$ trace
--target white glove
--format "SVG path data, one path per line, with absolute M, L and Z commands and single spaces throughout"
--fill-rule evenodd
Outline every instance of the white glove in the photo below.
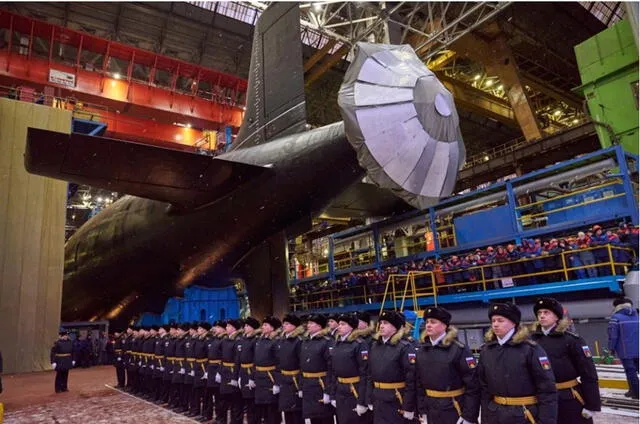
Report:
M 248 383 L 249 384 L 245 385 L 251 389 L 255 389 L 256 388 L 256 384 L 255 384 L 254 380 L 250 379 L 249 378 Z
M 119 357 L 118 356 L 117 361 L 121 361 L 122 359 L 123 358 Z
M 154 365 L 152 365 L 150 366 L 151 370 L 154 370 Z
M 368 411 L 368 408 L 365 406 L 357 404 L 355 409 L 353 410 L 358 414 L 356 415 L 361 416 L 364 414 Z
M 75 366 L 76 362 L 77 361 L 72 361 L 72 366 Z
M 585 419 L 589 419 L 592 418 L 595 414 L 595 412 L 593 411 L 588 410 L 583 408 L 582 411 L 582 415 Z
M 331 400 L 329 395 L 327 394 L 323 394 L 322 403 L 326 405 L 329 404 L 330 404 Z
M 142 361 L 139 361 L 138 364 L 138 366 L 142 366 Z
M 193 377 L 195 377 L 195 371 L 191 370 L 193 371 L 190 371 L 189 375 Z
M 205 372 L 203 375 L 202 379 L 208 379 L 208 372 Z
M 160 367 L 159 370 L 162 372 L 164 372 L 165 368 L 164 367 Z
M 403 418 L 407 419 L 408 420 L 413 420 L 414 418 L 414 412 L 404 411 L 403 414 Z
M 184 375 L 186 372 L 185 368 L 180 368 L 179 374 L 180 374 Z
M 237 381 L 238 385 L 238 387 L 242 387 L 242 382 L 240 376 Z
M 221 375 L 218 373 L 216 373 L 215 378 L 215 382 L 217 383 L 221 383 Z
M 272 392 L 275 396 L 276 395 L 280 393 L 280 387 L 278 385 L 274 385 L 272 388 Z
M 424 414 L 420 416 L 421 423 L 424 424 L 428 424 L 427 420 L 427 416 L 428 415 Z
M 461 417 L 460 417 L 456 424 L 474 424 Z
M 55 370 L 57 366 L 57 363 L 51 363 L 52 369 Z
M 230 385 L 234 387 L 238 387 L 238 381 L 236 380 L 231 380 L 229 383 Z
M 336 408 L 337 408 L 337 404 L 336 400 L 331 400 L 331 402 L 330 402 L 333 407 Z
M 369 403 L 368 408 L 371 412 L 372 410 L 373 412 L 374 408 L 372 404 L 370 404 Z
M 303 391 L 299 390 L 301 391 L 298 391 L 298 396 L 299 398 L 303 398 Z

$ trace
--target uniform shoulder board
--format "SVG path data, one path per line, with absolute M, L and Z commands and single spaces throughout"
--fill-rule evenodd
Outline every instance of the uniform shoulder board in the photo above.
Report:
M 529 339 L 527 339 L 526 342 L 532 346 L 536 346 L 538 343 L 536 341 Z
M 405 338 L 404 338 L 399 341 L 400 346 L 401 345 L 406 346 L 411 344 L 411 341 Z
M 456 339 L 453 340 L 453 344 L 454 344 L 461 348 L 463 348 L 466 346 L 463 343 Z
M 565 335 L 566 334 L 573 337 L 574 338 L 579 338 L 581 337 L 577 334 L 570 331 L 565 331 Z

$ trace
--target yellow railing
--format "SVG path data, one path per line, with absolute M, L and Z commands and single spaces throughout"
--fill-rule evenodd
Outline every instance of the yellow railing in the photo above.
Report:
M 513 280 L 534 277 L 560 274 L 558 281 L 571 279 L 569 272 L 592 269 L 610 268 L 611 275 L 616 275 L 616 268 L 623 268 L 631 265 L 626 262 L 615 262 L 613 254 L 614 250 L 628 251 L 633 259 L 636 253 L 631 249 L 608 244 L 586 248 L 566 251 L 553 255 L 543 255 L 531 258 L 522 258 L 516 261 L 510 261 L 488 264 L 450 271 L 410 271 L 406 274 L 392 274 L 387 277 L 386 283 L 378 283 L 367 285 L 361 285 L 345 288 L 319 291 L 292 296 L 292 310 L 320 309 L 340 307 L 349 304 L 381 303 L 381 312 L 388 300 L 392 302 L 394 309 L 403 310 L 408 299 L 412 304 L 414 310 L 418 310 L 418 298 L 434 296 L 434 304 L 438 305 L 437 297 L 441 291 L 470 286 L 486 291 L 488 284 L 508 278 Z M 505 274 L 494 278 L 492 270 L 490 277 L 487 268 L 498 268 L 522 264 L 533 261 L 547 260 L 552 258 L 559 259 L 561 267 L 532 273 Z M 587 251 L 592 251 L 606 248 L 608 261 L 572 267 L 568 265 L 568 257 Z M 438 276 L 458 274 L 466 272 L 475 273 L 477 280 L 451 283 L 438 283 Z M 382 294 L 376 290 L 382 285 L 386 286 Z M 351 291 L 350 295 L 341 295 L 346 291 Z M 362 290 L 361 294 L 354 295 L 358 290 Z
M 594 186 L 587 187 L 574 191 L 553 197 L 548 199 L 544 199 L 536 202 L 523 205 L 516 207 L 516 209 L 524 209 L 528 208 L 551 201 L 573 196 L 574 195 L 579 194 L 608 186 L 622 184 L 622 179 L 617 178 L 605 183 Z
M 375 252 L 370 250 L 365 252 L 353 254 L 349 257 L 343 259 L 335 260 L 335 269 L 339 270 L 349 268 L 360 265 L 365 265 L 373 263 L 375 259 Z

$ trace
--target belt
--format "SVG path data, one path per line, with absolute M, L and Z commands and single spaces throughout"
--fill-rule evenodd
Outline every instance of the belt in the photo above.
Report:
M 515 397 L 508 397 L 494 396 L 493 401 L 497 404 L 501 405 L 516 406 L 522 406 L 525 416 L 531 424 L 536 424 L 535 419 L 531 413 L 526 407 L 532 405 L 537 404 L 537 399 L 535 396 Z
M 241 368 L 245 369 L 249 369 L 254 367 L 254 364 L 252 363 L 244 363 L 240 364 Z
M 193 362 L 197 360 L 194 358 L 187 358 L 187 360 L 186 358 L 187 362 Z
M 125 352 L 126 354 L 130 354 L 133 352 L 130 350 L 126 350 Z
M 493 401 L 497 404 L 501 405 L 514 406 L 528 406 L 532 405 L 537 404 L 537 400 L 536 396 L 512 397 L 493 396 Z
M 208 363 L 211 364 L 220 364 L 221 362 L 222 361 L 218 359 L 216 360 L 208 360 Z
M 574 380 L 571 380 L 559 383 L 556 383 L 556 387 L 558 391 L 559 390 L 570 389 L 574 398 L 584 406 L 585 402 L 580 393 L 575 389 L 580 383 L 577 379 L 572 379 Z
M 117 353 L 122 353 L 122 349 L 115 349 L 114 352 Z
M 256 370 L 262 372 L 266 372 L 275 371 L 277 367 L 273 366 L 256 366 Z M 252 363 L 251 365 L 253 365 Z
M 360 377 L 358 376 L 354 376 L 356 377 L 346 377 L 348 378 L 339 377 L 337 378 L 338 382 L 342 383 L 343 384 L 352 384 L 359 383 L 360 381 Z
M 159 359 L 165 358 L 164 357 L 164 355 L 154 355 L 154 358 Z
M 231 367 L 231 368 L 235 367 L 235 363 L 227 362 L 222 362 L 223 366 L 226 367 Z
M 304 372 L 302 373 L 304 378 L 320 378 L 325 377 L 327 376 L 327 372 L 320 372 L 310 373 Z
M 387 389 L 391 390 L 392 389 L 402 389 L 406 387 L 406 386 L 405 382 L 390 383 L 380 382 L 374 382 L 374 387 L 376 388 L 383 389 Z
M 299 374 L 300 374 L 300 370 L 280 370 L 281 374 L 285 376 L 295 376 Z
M 67 354 L 56 354 L 53 356 L 60 357 L 67 357 L 72 355 L 69 353 L 65 353 Z
M 426 395 L 430 397 L 437 398 L 451 398 L 455 409 L 460 417 L 462 416 L 462 411 L 461 407 L 459 403 L 455 397 L 460 396 L 465 393 L 465 388 L 459 388 L 461 389 L 446 391 L 439 391 L 427 389 L 425 391 Z
M 338 382 L 344 384 L 349 384 L 351 393 L 354 395 L 355 399 L 359 399 L 359 396 L 357 391 L 354 385 L 355 384 L 360 382 L 360 377 L 358 376 L 354 376 L 356 377 L 345 377 L 347 378 L 339 377 L 337 378 Z
M 174 357 L 167 357 L 167 360 L 172 361 L 178 360 L 180 358 Z
M 203 363 L 207 362 L 207 359 L 205 358 L 203 359 L 196 359 L 196 362 L 199 363 Z

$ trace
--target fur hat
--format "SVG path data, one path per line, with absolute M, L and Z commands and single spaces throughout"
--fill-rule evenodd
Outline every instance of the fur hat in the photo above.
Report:
M 615 307 L 622 304 L 628 303 L 632 305 L 633 305 L 633 303 L 631 299 L 627 297 L 619 297 L 621 298 L 616 298 L 613 302 L 613 306 Z
M 337 322 L 339 318 L 339 314 L 333 313 L 329 314 L 328 314 L 326 318 L 328 320 L 326 321 L 333 320 Z
M 180 329 L 184 330 L 182 331 L 187 331 L 191 328 L 189 323 L 182 323 L 184 324 L 180 325 Z
M 282 324 L 280 320 L 276 317 L 272 316 L 267 316 L 263 319 L 263 323 L 267 323 L 271 325 L 274 329 L 276 329 L 280 328 Z
M 356 315 L 359 321 L 362 321 L 368 324 L 371 322 L 371 317 L 369 313 L 365 311 L 360 311 L 362 312 L 357 312 Z
M 248 325 L 254 329 L 258 329 L 260 326 L 261 325 L 259 321 L 252 317 L 248 317 L 244 320 L 244 324 L 247 325 Z
M 207 322 L 202 322 L 198 324 L 198 327 L 201 328 L 206 329 L 204 330 L 209 331 L 211 328 L 211 324 L 210 324 Z
M 533 307 L 534 313 L 537 316 L 538 311 L 541 309 L 547 309 L 553 312 L 559 319 L 563 319 L 564 313 L 563 307 L 556 299 L 549 297 L 542 297 L 537 300 Z
M 393 325 L 397 330 L 401 329 L 405 325 L 406 321 L 404 315 L 398 312 L 394 311 L 385 311 L 379 316 L 379 321 L 386 321 Z
M 424 318 L 425 320 L 429 318 L 435 319 L 440 321 L 448 326 L 451 320 L 451 314 L 443 308 L 435 306 L 432 306 L 427 308 L 424 312 Z
M 308 316 L 307 321 L 309 322 L 313 322 L 317 324 L 322 327 L 325 327 L 327 324 L 327 319 L 324 315 L 320 314 L 313 314 Z
M 341 321 L 346 323 L 353 329 L 357 329 L 359 321 L 358 317 L 354 314 L 347 313 L 343 314 L 342 314 L 338 317 L 338 321 Z
M 227 322 L 224 320 L 218 320 L 216 321 L 215 321 L 213 326 L 216 327 L 226 328 Z
M 230 319 L 226 321 L 226 325 L 229 326 L 229 325 L 233 327 L 237 330 L 239 330 L 241 329 L 243 325 L 243 321 L 240 319 Z
M 298 316 L 291 314 L 287 314 L 282 318 L 283 323 L 286 322 L 287 322 L 297 327 L 301 325 L 301 320 Z
M 190 323 L 190 327 L 188 328 L 195 330 L 199 327 L 199 323 L 195 321 Z
M 63 336 L 68 335 L 68 332 L 65 330 L 60 330 L 59 332 L 59 336 Z
M 154 325 L 155 326 L 151 326 L 151 330 L 155 331 L 157 332 L 160 328 L 160 326 Z
M 502 303 L 494 303 L 489 306 L 488 316 L 490 320 L 494 315 L 499 315 L 504 317 L 512 321 L 517 325 L 520 323 L 521 317 L 521 312 L 517 306 L 512 303 L 508 302 Z

